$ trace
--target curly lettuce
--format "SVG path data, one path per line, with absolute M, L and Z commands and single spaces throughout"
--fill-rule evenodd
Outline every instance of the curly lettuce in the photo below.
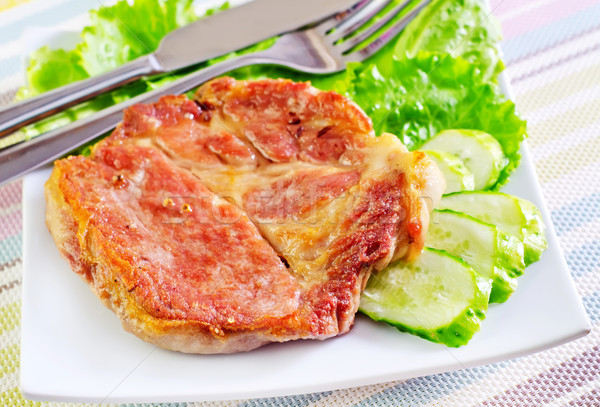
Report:
M 406 55 L 413 58 L 421 49 L 433 52 L 447 53 L 455 57 L 459 56 L 476 65 L 483 71 L 485 77 L 493 79 L 504 69 L 499 50 L 497 46 L 501 38 L 499 25 L 484 2 L 477 0 L 437 0 L 423 10 L 418 15 L 407 27 L 396 43 L 394 49 L 395 55 Z
M 90 25 L 83 29 L 80 42 L 70 51 L 60 49 L 54 50 L 44 47 L 34 52 L 29 58 L 30 62 L 27 72 L 27 84 L 19 90 L 18 99 L 32 97 L 60 86 L 109 71 L 123 64 L 155 50 L 163 37 L 171 31 L 197 19 L 193 6 L 193 0 L 137 0 L 130 4 L 126 1 L 121 1 L 112 6 L 90 11 Z
M 481 130 L 492 134 L 501 144 L 509 162 L 502 172 L 495 189 L 504 184 L 520 160 L 519 147 L 526 134 L 526 123 L 515 113 L 515 105 L 503 95 L 498 85 L 487 78 L 485 73 L 465 59 L 445 54 L 421 51 L 413 58 L 392 59 L 389 74 L 383 75 L 376 65 L 351 67 L 348 73 L 350 85 L 343 92 L 362 107 L 372 120 L 377 133 L 389 132 L 397 135 L 410 150 L 418 149 L 423 143 L 444 129 L 462 128 Z
M 90 25 L 83 29 L 80 42 L 71 50 L 41 48 L 30 55 L 26 76 L 28 83 L 17 91 L 16 100 L 26 99 L 67 84 L 106 72 L 156 49 L 161 39 L 169 32 L 197 19 L 193 6 L 193 0 L 136 0 L 130 4 L 126 0 L 122 0 L 111 6 L 90 11 Z M 146 92 L 151 88 L 147 80 L 131 84 L 88 101 L 22 129 L 7 138 L 0 140 L 0 148 L 20 141 L 29 139 L 90 115 L 107 107 Z M 215 12 L 211 9 L 208 14 Z

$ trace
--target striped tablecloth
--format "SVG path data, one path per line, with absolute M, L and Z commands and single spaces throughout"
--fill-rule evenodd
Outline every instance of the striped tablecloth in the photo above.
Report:
M 594 328 L 587 337 L 544 352 L 500 363 L 449 373 L 345 390 L 288 397 L 209 403 L 174 403 L 161 406 L 470 406 L 600 406 L 600 196 L 600 0 L 492 0 L 493 11 L 503 26 L 505 59 L 519 109 L 529 122 L 529 143 L 547 204 L 568 264 Z M 22 253 L 21 182 L 17 181 L 0 188 L 0 406 L 54 406 L 75 404 L 35 403 L 24 400 L 18 389 L 19 363 L 21 260 Z M 25 26 L 56 24 L 76 20 L 89 8 L 99 6 L 100 0 L 44 0 L 23 2 L 0 0 L 0 73 L 0 105 L 10 101 L 23 76 L 18 40 Z

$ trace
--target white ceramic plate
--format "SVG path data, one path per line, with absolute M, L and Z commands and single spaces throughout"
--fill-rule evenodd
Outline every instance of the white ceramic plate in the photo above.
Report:
M 400 332 L 384 323 L 376 323 L 359 314 L 353 330 L 344 336 L 323 341 L 301 341 L 271 345 L 246 353 L 230 355 L 191 355 L 162 350 L 144 342 L 123 330 L 117 317 L 100 302 L 60 256 L 45 225 L 43 186 L 51 170 L 46 168 L 25 177 L 23 193 L 24 245 L 21 356 L 21 390 L 26 398 L 40 401 L 103 402 L 157 402 L 232 399 L 274 396 L 330 390 L 421 376 L 485 364 L 533 353 L 581 337 L 590 331 L 590 324 L 562 255 L 536 179 L 527 146 L 522 145 L 523 161 L 504 191 L 531 200 L 541 209 L 547 226 L 548 248 L 541 260 L 528 268 L 525 275 L 519 279 L 519 287 L 506 304 L 492 305 L 481 330 L 468 345 L 458 349 L 452 349 Z M 504 90 L 510 93 L 505 81 Z
M 322 391 L 408 378 L 490 363 L 535 352 L 575 339 L 589 332 L 590 325 L 559 248 L 547 211 L 544 207 L 527 148 L 523 146 L 523 162 L 505 191 L 533 201 L 541 209 L 548 228 L 547 234 L 549 246 L 539 262 L 533 264 L 519 280 L 519 287 L 506 304 L 492 305 L 481 330 L 467 346 L 455 350 L 431 343 L 359 315 L 352 331 L 344 336 L 324 341 L 302 341 L 270 345 L 248 353 L 210 356 L 182 354 L 156 348 L 123 331 L 117 317 L 100 302 L 60 256 L 44 223 L 43 185 L 50 173 L 48 167 L 25 177 L 23 193 L 24 245 L 21 362 L 21 388 L 25 397 L 34 400 L 91 402 L 149 402 L 190 401 L 260 397 Z

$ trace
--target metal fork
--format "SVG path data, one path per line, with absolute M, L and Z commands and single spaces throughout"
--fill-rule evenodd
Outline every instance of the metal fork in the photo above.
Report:
M 351 8 L 327 19 L 314 26 L 280 36 L 270 48 L 258 52 L 241 55 L 233 59 L 227 60 L 190 74 L 170 84 L 110 107 L 88 117 L 44 134 L 29 141 L 11 146 L 0 151 L 0 184 L 20 176 L 53 160 L 113 129 L 122 119 L 122 110 L 135 104 L 156 102 L 162 96 L 172 94 L 181 94 L 219 75 L 244 66 L 260 64 L 278 65 L 304 72 L 316 74 L 326 74 L 344 71 L 347 63 L 363 61 L 374 54 L 404 29 L 407 25 L 430 0 L 421 0 L 402 17 L 374 39 L 370 37 L 381 29 L 410 4 L 412 0 L 406 0 L 393 7 L 378 20 L 370 25 L 366 24 L 393 0 L 362 0 Z M 362 42 L 366 42 L 365 46 L 361 47 Z

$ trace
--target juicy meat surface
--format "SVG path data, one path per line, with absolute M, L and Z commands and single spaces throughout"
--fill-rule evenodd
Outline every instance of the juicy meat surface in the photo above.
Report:
M 110 136 L 95 146 L 90 157 L 76 156 L 57 161 L 46 186 L 47 224 L 63 256 L 107 306 L 120 317 L 126 330 L 167 349 L 199 353 L 226 353 L 253 349 L 266 343 L 300 339 L 323 339 L 347 332 L 353 323 L 361 292 L 370 274 L 397 258 L 414 258 L 422 248 L 432 204 L 440 198 L 444 180 L 435 166 L 422 152 L 409 153 L 394 135 L 375 137 L 369 118 L 354 103 L 335 93 L 319 91 L 307 84 L 284 80 L 240 81 L 222 77 L 206 84 L 197 91 L 195 102 L 183 96 L 166 96 L 154 104 L 133 106 L 125 111 L 123 121 Z

